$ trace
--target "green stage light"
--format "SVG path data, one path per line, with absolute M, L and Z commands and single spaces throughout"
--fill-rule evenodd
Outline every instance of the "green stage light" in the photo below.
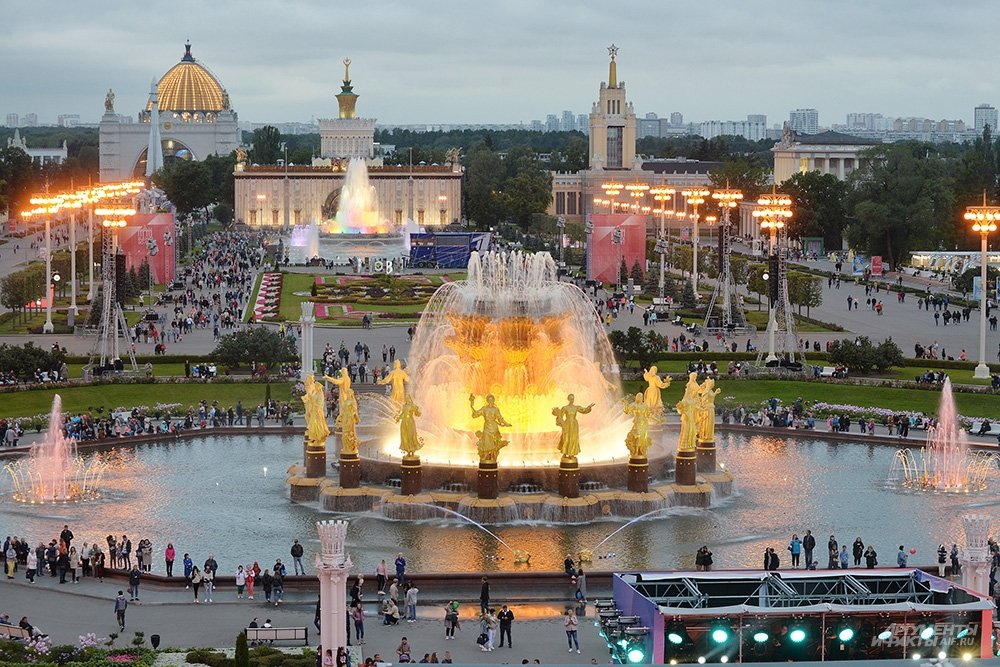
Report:
M 714 642 L 718 644 L 722 644 L 729 640 L 729 632 L 726 628 L 718 627 L 713 629 L 711 633 L 711 637 Z
M 877 638 L 881 641 L 885 641 L 889 640 L 892 636 L 892 629 L 886 629 L 877 635 Z
M 919 634 L 920 639 L 925 641 L 931 639 L 935 634 L 935 629 L 933 625 L 926 625 L 920 629 Z
M 842 642 L 849 642 L 855 637 L 855 632 L 853 628 L 847 626 L 839 630 L 838 635 L 838 639 Z
M 642 663 L 645 659 L 645 652 L 641 646 L 635 646 L 628 650 L 626 656 L 629 663 L 633 664 Z
M 753 640 L 758 643 L 763 643 L 768 641 L 769 635 L 766 631 L 758 630 L 752 636 Z
M 677 631 L 671 631 L 667 633 L 667 638 L 669 642 L 675 645 L 679 645 L 683 643 L 684 640 L 682 634 Z
M 789 638 L 792 642 L 796 643 L 800 643 L 806 640 L 806 633 L 802 628 L 797 628 L 792 630 L 789 634 Z
M 971 630 L 967 626 L 957 633 L 956 638 L 960 639 L 965 637 L 970 634 Z

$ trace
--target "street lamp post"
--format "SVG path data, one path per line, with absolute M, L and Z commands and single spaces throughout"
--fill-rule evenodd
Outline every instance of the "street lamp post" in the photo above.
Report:
M 699 268 L 698 261 L 699 239 L 699 229 L 698 225 L 699 221 L 698 207 L 705 202 L 705 198 L 710 194 L 710 190 L 703 188 L 692 188 L 681 192 L 682 196 L 685 197 L 687 204 L 693 206 L 693 232 L 692 236 L 693 246 L 692 273 L 692 280 L 694 297 L 697 302 L 698 296 L 698 290 Z
M 51 215 L 59 210 L 62 200 L 57 197 L 46 197 L 34 197 L 29 201 L 32 205 L 42 207 L 31 213 L 44 213 L 45 244 L 46 286 L 50 285 L 52 281 L 51 246 Z M 54 326 L 52 320 L 52 308 L 51 299 L 48 299 L 46 305 L 46 320 L 41 331 L 46 334 L 54 333 Z
M 609 205 L 609 212 L 613 214 L 617 205 L 615 198 L 621 191 L 621 189 L 625 186 L 619 182 L 612 181 L 601 184 L 601 188 L 610 200 Z
M 990 370 L 986 362 L 986 330 L 988 286 L 987 281 L 987 246 L 989 233 L 997 230 L 997 223 L 1000 219 L 1000 206 L 988 206 L 985 192 L 983 193 L 983 205 L 967 207 L 964 218 L 972 223 L 972 231 L 980 233 L 981 239 L 980 305 L 979 350 L 979 362 L 974 371 L 974 378 L 987 380 L 990 376 Z
M 784 227 L 786 219 L 791 217 L 791 198 L 772 190 L 772 193 L 762 195 L 758 200 L 758 208 L 751 213 L 761 220 L 760 227 L 769 232 L 769 256 L 777 253 L 779 265 L 783 260 L 780 255 L 780 248 L 777 248 L 777 233 Z M 769 305 L 770 303 L 768 326 L 768 354 L 764 362 L 769 363 L 777 361 L 775 348 L 777 324 L 777 304 L 772 302 L 775 289 L 769 285 Z M 770 276 L 770 280 L 778 281 L 778 292 L 782 290 L 780 270 L 777 275 Z
M 657 243 L 657 248 L 659 255 L 659 272 L 658 291 L 660 299 L 664 297 L 665 287 L 665 266 L 666 236 L 665 232 L 666 202 L 672 200 L 675 190 L 671 188 L 663 186 L 658 186 L 650 189 L 650 193 L 658 204 L 658 211 L 660 218 L 659 233 Z
M 622 284 L 621 266 L 622 260 L 622 247 L 624 233 L 621 227 L 616 227 L 612 233 L 612 242 L 617 248 L 617 259 L 615 271 L 616 273 L 616 278 L 617 292 L 621 292 Z
M 94 203 L 98 200 L 99 196 L 96 191 L 91 190 L 87 195 L 88 209 L 88 285 L 87 300 L 92 305 L 95 292 L 94 265 Z
M 564 264 L 564 232 L 566 224 L 566 218 L 558 215 L 556 225 L 559 231 L 559 237 L 558 241 L 559 245 L 559 259 L 560 269 Z
M 730 300 L 731 292 L 736 292 L 732 282 L 729 253 L 729 240 L 730 210 L 738 206 L 744 195 L 739 190 L 729 188 L 727 183 L 727 187 L 716 190 L 712 195 L 721 210 L 722 216 L 719 231 L 720 237 L 719 250 L 720 254 L 719 261 L 719 268 L 720 272 L 719 283 L 723 299 L 723 320 L 720 324 L 727 325 L 731 324 L 732 312 Z
M 589 218 L 585 224 L 586 246 L 585 251 L 586 267 L 585 276 L 587 280 L 592 280 L 593 276 L 591 275 L 592 267 L 591 248 L 593 229 L 593 223 Z

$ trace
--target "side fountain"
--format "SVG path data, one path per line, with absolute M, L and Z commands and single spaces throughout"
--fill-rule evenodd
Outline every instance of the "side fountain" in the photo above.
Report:
M 304 265 L 314 258 L 320 257 L 319 238 L 319 228 L 315 223 L 304 224 L 293 227 L 289 241 L 288 256 L 290 264 L 297 265 Z
M 61 409 L 61 398 L 57 393 L 53 400 L 48 429 L 43 440 L 32 445 L 28 458 L 4 465 L 5 469 L 12 477 L 14 490 L 13 499 L 18 502 L 36 504 L 76 502 L 98 498 L 100 481 L 108 465 L 98 457 L 93 457 L 89 464 L 77 454 L 75 442 L 63 436 Z
M 663 429 L 661 390 L 670 384 L 650 368 L 643 377 L 650 387 L 636 398 L 623 398 L 618 368 L 608 338 L 588 298 L 575 284 L 559 281 L 555 263 L 547 253 L 472 253 L 466 280 L 443 284 L 429 301 L 417 326 L 406 368 L 396 367 L 383 382 L 393 385 L 391 397 L 368 393 L 357 397 L 363 415 L 356 427 L 360 474 L 358 486 L 329 479 L 320 484 L 320 503 L 326 510 L 350 512 L 376 510 L 390 518 L 412 520 L 439 517 L 429 507 L 445 507 L 479 523 L 495 524 L 518 519 L 577 523 L 603 516 L 637 516 L 676 505 L 706 507 L 714 496 L 732 493 L 732 477 L 714 466 L 714 430 L 703 425 L 714 420 L 715 389 L 690 380 L 684 405 L 689 418 L 690 443 L 684 445 L 684 458 L 699 456 L 699 467 L 672 481 L 676 443 Z M 305 475 L 298 465 L 289 469 L 289 483 L 294 489 Z M 343 378 L 327 378 L 342 385 Z
M 908 490 L 954 493 L 966 493 L 982 491 L 988 487 L 989 477 L 996 468 L 998 457 L 996 453 L 982 451 L 970 452 L 966 434 L 960 428 L 950 380 L 946 379 L 942 389 L 938 412 L 938 425 L 928 430 L 927 444 L 915 454 L 910 448 L 901 448 L 896 451 L 889 475 L 889 483 Z

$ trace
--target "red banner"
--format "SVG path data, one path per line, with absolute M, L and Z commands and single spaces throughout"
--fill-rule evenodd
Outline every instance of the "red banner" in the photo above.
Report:
M 149 261 L 153 279 L 156 284 L 168 284 L 173 281 L 175 276 L 174 215 L 169 213 L 156 214 L 138 214 L 129 219 L 127 226 L 118 232 L 119 246 L 126 256 L 126 269 L 139 268 L 144 261 Z
M 591 216 L 593 230 L 590 236 L 590 271 L 588 278 L 607 283 L 616 283 L 617 270 L 623 259 L 629 272 L 636 261 L 645 268 L 646 228 L 646 215 L 596 214 Z M 616 229 L 621 230 L 621 244 L 614 243 L 614 234 Z
M 871 261 L 871 272 L 873 276 L 883 276 L 883 262 L 881 256 L 872 256 Z

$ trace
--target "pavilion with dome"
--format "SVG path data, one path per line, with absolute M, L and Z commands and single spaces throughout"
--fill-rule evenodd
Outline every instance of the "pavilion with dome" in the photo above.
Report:
M 240 142 L 237 114 L 231 107 L 228 93 L 215 75 L 192 55 L 191 44 L 186 43 L 183 57 L 154 84 L 143 108 L 135 117 L 115 112 L 115 93 L 109 90 L 105 102 L 105 111 L 100 123 L 100 177 L 102 182 L 120 181 L 145 176 L 150 145 L 160 144 L 160 154 L 153 156 L 153 166 L 157 168 L 177 160 L 200 160 L 212 154 L 227 155 L 238 147 Z

